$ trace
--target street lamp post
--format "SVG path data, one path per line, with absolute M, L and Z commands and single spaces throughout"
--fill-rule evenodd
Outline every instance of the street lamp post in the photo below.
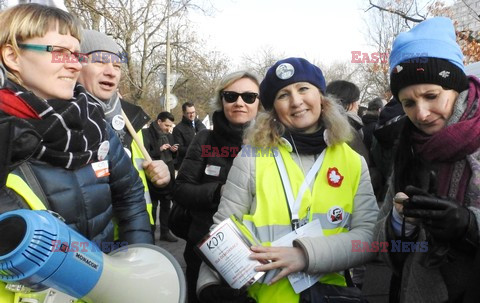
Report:
M 170 10 L 170 0 L 168 0 L 167 5 L 167 31 L 166 52 L 166 82 L 166 88 L 165 101 L 164 108 L 165 106 L 165 111 L 170 112 L 170 89 L 171 91 L 170 82 L 170 76 L 171 78 L 170 71 L 170 58 L 171 54 L 170 45 L 169 24 L 170 15 L 169 17 Z

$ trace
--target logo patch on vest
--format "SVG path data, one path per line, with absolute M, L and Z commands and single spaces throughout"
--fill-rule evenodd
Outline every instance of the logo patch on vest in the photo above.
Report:
M 327 174 L 327 179 L 330 186 L 335 187 L 340 187 L 344 178 L 345 177 L 341 175 L 336 167 L 332 167 L 334 168 L 329 168 Z
M 327 214 L 327 218 L 330 223 L 334 224 L 338 224 L 342 222 L 344 217 L 344 212 L 342 208 L 338 206 L 332 206 L 334 207 L 330 208 Z

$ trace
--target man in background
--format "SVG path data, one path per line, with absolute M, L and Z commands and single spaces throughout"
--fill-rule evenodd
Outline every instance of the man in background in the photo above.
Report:
M 362 118 L 363 125 L 364 123 L 363 130 L 364 136 L 363 140 L 367 149 L 370 151 L 371 150 L 372 140 L 374 130 L 379 118 L 380 112 L 384 106 L 384 101 L 380 97 L 376 97 L 368 103 L 367 111 Z
M 179 169 L 182 163 L 187 151 L 189 146 L 193 139 L 196 134 L 203 129 L 206 129 L 205 125 L 197 118 L 195 107 L 193 103 L 189 102 L 185 102 L 182 106 L 182 110 L 183 114 L 182 120 L 173 130 L 174 143 L 178 145 L 178 152 L 175 164 L 175 169 Z
M 171 206 L 172 192 L 174 184 L 175 176 L 174 160 L 179 146 L 174 144 L 173 135 L 171 134 L 174 123 L 174 116 L 170 113 L 165 111 L 158 114 L 157 120 L 151 123 L 148 129 L 143 129 L 144 145 L 153 160 L 162 160 L 168 167 L 170 174 L 170 183 L 160 191 L 150 190 L 152 201 L 152 211 L 154 224 L 152 230 L 153 234 L 155 231 L 156 215 L 158 203 L 160 204 L 159 218 L 160 220 L 160 240 L 177 243 L 178 239 L 172 235 L 168 227 L 168 220 Z M 151 189 L 153 185 L 147 180 L 148 185 Z

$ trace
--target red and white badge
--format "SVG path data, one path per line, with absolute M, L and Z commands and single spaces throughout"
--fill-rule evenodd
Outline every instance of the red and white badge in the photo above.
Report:
M 339 206 L 334 206 L 330 208 L 327 214 L 327 218 L 330 223 L 334 224 L 338 224 L 342 222 L 344 218 L 344 213 L 343 209 Z
M 329 168 L 327 174 L 327 179 L 330 186 L 335 187 L 340 187 L 344 178 L 344 176 L 342 176 L 336 167 L 332 167 L 334 168 Z
M 92 163 L 92 167 L 94 171 L 97 178 L 105 177 L 110 175 L 108 161 L 106 160 L 102 161 Z

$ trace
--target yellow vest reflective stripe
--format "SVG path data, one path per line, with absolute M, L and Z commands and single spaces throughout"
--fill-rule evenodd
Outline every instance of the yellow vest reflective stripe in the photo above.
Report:
M 142 154 L 140 149 L 135 141 L 136 140 L 132 140 L 131 146 L 132 158 L 132 162 L 138 173 L 141 179 L 144 186 L 144 196 L 145 198 L 147 211 L 149 215 L 150 220 L 150 224 L 153 225 L 154 223 L 152 213 L 152 203 L 148 187 L 145 173 L 142 164 L 145 160 Z M 143 144 L 143 137 L 141 129 L 137 134 L 140 140 L 141 144 Z
M 361 163 L 360 156 L 345 144 L 339 144 L 327 148 L 325 158 L 313 185 L 313 193 L 307 188 L 302 199 L 298 215 L 302 223 L 318 218 L 321 223 L 325 237 L 340 233 L 349 231 L 354 198 L 358 188 L 361 174 Z M 256 235 L 263 245 L 270 245 L 271 241 L 275 240 L 292 231 L 289 209 L 280 175 L 273 156 L 256 157 L 256 209 L 254 214 L 243 215 L 244 224 Z M 298 302 L 299 298 L 286 278 L 270 286 L 259 282 L 249 288 L 248 293 L 258 302 Z M 305 177 L 301 169 L 292 158 L 290 153 L 281 145 L 278 149 L 281 155 L 286 168 L 294 196 L 296 197 Z M 345 286 L 346 284 L 343 275 L 336 273 L 328 273 L 319 280 L 324 283 Z M 334 183 L 329 182 L 328 175 L 334 168 L 343 178 L 339 186 L 335 188 Z M 333 210 L 339 207 L 342 211 L 341 219 L 331 217 Z
M 0 303 L 9 303 L 32 302 L 45 302 L 47 296 L 50 290 L 55 290 L 50 288 L 42 291 L 25 293 L 19 292 L 12 292 L 6 289 L 5 290 L 6 283 L 0 281 Z M 72 302 L 79 303 L 84 303 L 86 302 L 80 299 L 76 299 L 76 300 Z M 54 291 L 58 292 L 57 290 Z
M 43 203 L 31 189 L 28 185 L 22 178 L 17 175 L 10 173 L 7 177 L 6 186 L 13 190 L 25 200 L 28 204 L 32 210 L 45 210 L 46 208 Z
M 15 302 L 14 299 L 15 294 L 5 289 L 6 284 L 5 283 L 0 281 L 0 303 L 10 303 Z

